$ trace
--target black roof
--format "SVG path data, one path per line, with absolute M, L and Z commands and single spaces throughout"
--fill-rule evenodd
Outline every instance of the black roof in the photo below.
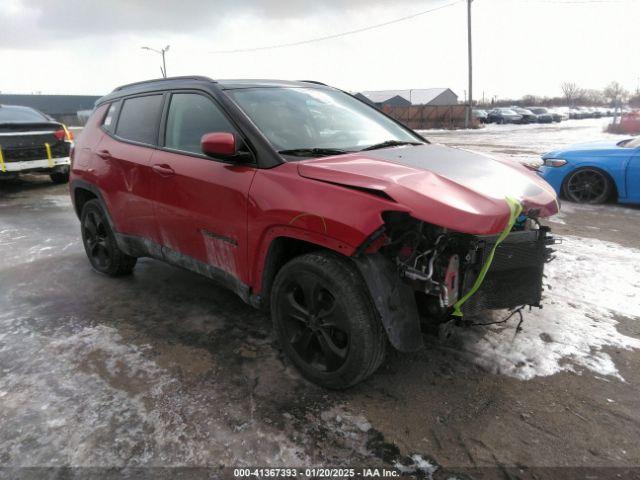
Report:
M 110 100 L 134 93 L 143 93 L 149 91 L 183 87 L 187 84 L 192 86 L 199 83 L 210 85 L 214 85 L 221 90 L 227 90 L 260 87 L 300 87 L 331 88 L 322 83 L 311 80 L 292 81 L 282 80 L 256 79 L 231 79 L 215 80 L 205 76 L 180 76 L 176 77 L 172 77 L 152 79 L 128 84 L 117 87 L 109 94 L 99 99 L 96 104 L 103 103 Z
M 223 80 L 217 80 L 218 87 L 224 90 L 245 88 L 266 87 L 306 87 L 315 86 L 326 87 L 328 86 L 318 81 L 308 80 L 292 81 L 282 80 L 260 79 L 225 79 Z

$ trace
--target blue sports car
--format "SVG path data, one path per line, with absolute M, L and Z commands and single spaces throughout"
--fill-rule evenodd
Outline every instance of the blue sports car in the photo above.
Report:
M 557 193 L 574 202 L 595 204 L 602 203 L 611 198 L 615 198 L 618 202 L 640 204 L 640 137 L 616 141 L 597 142 L 574 145 L 562 150 L 551 151 L 542 156 L 543 164 L 538 170 L 539 174 L 555 189 Z

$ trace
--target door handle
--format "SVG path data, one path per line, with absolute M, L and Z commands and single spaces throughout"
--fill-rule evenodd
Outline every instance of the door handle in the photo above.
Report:
M 152 166 L 152 170 L 161 176 L 167 177 L 175 174 L 175 172 L 169 165 L 165 164 L 155 164 Z
M 100 151 L 96 152 L 97 156 L 103 159 L 111 159 L 112 157 L 112 156 L 108 150 L 98 150 Z

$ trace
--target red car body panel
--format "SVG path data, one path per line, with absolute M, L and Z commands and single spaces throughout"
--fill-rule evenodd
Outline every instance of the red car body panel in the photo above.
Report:
M 102 192 L 118 233 L 140 236 L 231 274 L 260 294 L 265 261 L 272 241 L 279 237 L 289 237 L 317 244 L 345 255 L 351 255 L 368 236 L 383 224 L 382 213 L 386 211 L 403 211 L 418 219 L 460 232 L 475 234 L 496 234 L 504 228 L 509 217 L 509 208 L 501 195 L 490 196 L 436 173 L 375 158 L 368 152 L 287 163 L 271 169 L 262 169 L 207 160 L 202 158 L 124 143 L 104 134 L 95 147 L 98 153 L 108 150 L 110 156 L 93 162 L 87 172 L 75 167 L 73 173 L 94 182 Z M 528 208 L 538 208 L 544 217 L 558 211 L 555 196 L 536 175 L 523 168 L 500 163 L 513 171 L 513 177 L 522 176 L 543 187 L 536 197 L 521 199 Z M 385 193 L 389 198 L 372 194 L 376 190 Z M 386 151 L 402 152 L 405 148 L 393 148 Z
M 157 150 L 152 153 L 152 195 L 159 234 L 159 244 L 234 275 L 244 283 L 249 283 L 247 263 L 247 203 L 250 186 L 257 169 L 249 166 L 229 164 L 166 151 Z M 153 168 L 164 167 L 167 173 Z
M 249 258 L 253 258 L 252 265 L 251 285 L 254 291 L 260 292 L 265 258 L 272 240 L 280 236 L 285 236 L 319 244 L 345 255 L 351 255 L 358 246 L 375 230 L 383 223 L 381 213 L 388 210 L 406 211 L 405 208 L 389 200 L 360 191 L 329 183 L 304 178 L 298 174 L 298 162 L 283 164 L 276 168 L 259 170 L 256 174 L 250 193 L 248 218 Z
M 115 225 L 119 232 L 146 238 L 155 242 L 159 241 L 159 237 L 154 213 L 153 196 L 153 173 L 151 169 L 150 161 L 153 149 L 143 146 L 121 142 L 105 134 L 94 149 L 94 157 L 92 163 L 93 174 L 101 189 Z

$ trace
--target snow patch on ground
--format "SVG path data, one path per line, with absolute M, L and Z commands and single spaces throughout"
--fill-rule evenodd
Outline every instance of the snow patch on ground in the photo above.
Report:
M 216 461 L 231 465 L 252 465 L 257 451 L 269 450 L 267 465 L 307 465 L 309 461 L 304 452 L 281 432 L 255 424 L 250 426 L 248 432 L 235 432 L 221 419 L 208 419 L 211 424 L 190 425 L 186 420 L 196 411 L 207 408 L 209 399 L 186 398 L 180 381 L 155 362 L 153 348 L 147 345 L 137 345 L 127 342 L 115 328 L 104 325 L 72 327 L 74 331 L 61 330 L 49 336 L 35 333 L 24 326 L 33 320 L 10 313 L 0 315 L 0 326 L 7 336 L 0 341 L 0 364 L 12 365 L 2 370 L 0 378 L 0 423 L 6 431 L 14 432 L 0 445 L 9 457 L 8 466 L 126 466 L 132 461 L 137 465 L 207 465 L 215 451 Z M 26 360 L 18 364 L 7 360 L 21 354 Z M 227 418 L 230 407 L 225 405 L 223 419 Z M 69 324 L 73 326 L 78 319 L 69 318 Z
M 551 217 L 547 218 L 546 220 L 553 223 L 565 225 L 566 223 L 566 217 L 565 212 L 562 210 L 556 214 Z
M 423 477 L 430 480 L 433 478 L 433 474 L 438 470 L 438 465 L 424 458 L 418 454 L 414 454 L 409 457 L 412 463 L 407 466 L 399 461 L 394 462 L 394 467 L 399 470 L 403 474 L 419 474 Z
M 516 334 L 517 317 L 505 324 L 483 327 L 454 328 L 449 341 L 456 343 L 477 363 L 490 371 L 524 379 L 555 374 L 561 371 L 574 371 L 585 368 L 604 376 L 611 376 L 622 379 L 614 362 L 604 348 L 640 349 L 640 340 L 620 333 L 617 329 L 617 315 L 640 320 L 640 250 L 623 247 L 617 244 L 593 239 L 567 236 L 563 238 L 563 244 L 555 246 L 557 258 L 547 266 L 545 284 L 548 284 L 542 309 L 526 311 L 522 330 Z M 507 312 L 499 311 L 477 321 L 494 321 L 506 316 Z

